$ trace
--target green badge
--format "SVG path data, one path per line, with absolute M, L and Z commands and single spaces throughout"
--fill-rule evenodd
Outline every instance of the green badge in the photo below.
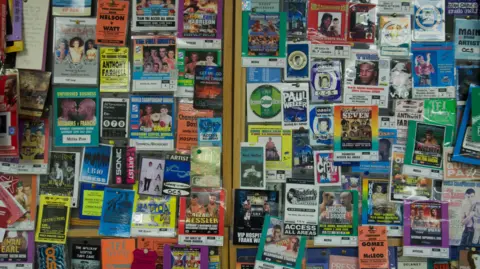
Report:
M 281 112 L 281 102 L 282 98 L 280 90 L 270 85 L 262 85 L 254 90 L 251 95 L 249 100 L 250 108 L 254 114 L 261 118 L 268 119 L 273 118 Z

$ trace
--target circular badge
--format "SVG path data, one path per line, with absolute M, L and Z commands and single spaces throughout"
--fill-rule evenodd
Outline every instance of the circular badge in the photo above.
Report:
M 266 119 L 273 118 L 281 112 L 281 94 L 280 90 L 276 88 L 271 85 L 263 85 L 258 87 L 254 90 L 250 96 L 249 104 L 251 109 L 256 116 Z
M 300 70 L 304 68 L 307 64 L 307 57 L 305 53 L 301 51 L 295 51 L 288 55 L 288 63 L 290 67 L 291 68 L 295 70 Z
M 416 23 L 421 29 L 426 30 L 430 30 L 434 28 L 441 23 L 443 19 L 439 10 L 439 9 L 432 5 L 426 5 L 421 7 L 416 11 L 415 16 L 416 20 L 415 18 Z
M 408 42 L 409 34 L 409 28 L 407 29 L 408 25 L 402 25 L 395 21 L 390 21 L 382 27 L 382 34 L 383 42 L 384 42 L 392 46 L 398 46 L 400 45 Z

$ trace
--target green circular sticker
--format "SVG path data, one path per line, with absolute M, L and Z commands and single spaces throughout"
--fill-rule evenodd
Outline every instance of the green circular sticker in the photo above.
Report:
M 278 115 L 281 111 L 281 92 L 276 88 L 270 85 L 262 85 L 255 89 L 252 93 L 249 100 L 250 108 L 254 114 L 261 118 L 267 119 L 272 118 Z

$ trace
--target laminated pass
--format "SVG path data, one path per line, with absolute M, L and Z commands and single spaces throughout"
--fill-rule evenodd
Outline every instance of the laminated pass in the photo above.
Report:
M 390 60 L 379 55 L 377 51 L 367 50 L 352 50 L 351 57 L 345 61 L 344 100 L 344 104 L 371 105 L 377 105 L 381 108 L 388 108 L 388 89 L 390 81 Z
M 40 195 L 40 200 L 38 218 L 35 236 L 35 242 L 62 244 L 66 243 L 67 234 L 70 217 L 70 212 L 71 198 L 62 196 L 54 196 Z M 57 216 L 54 218 L 50 217 L 52 216 Z

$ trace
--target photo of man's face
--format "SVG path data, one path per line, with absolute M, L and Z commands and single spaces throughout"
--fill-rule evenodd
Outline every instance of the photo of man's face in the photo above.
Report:
M 361 85 L 377 85 L 378 73 L 378 69 L 375 63 L 371 62 L 362 62 L 357 65 L 357 78 L 355 81 L 356 84 Z
M 327 76 L 323 76 L 325 77 L 322 77 L 321 82 L 321 88 L 328 88 L 330 85 L 329 78 Z

